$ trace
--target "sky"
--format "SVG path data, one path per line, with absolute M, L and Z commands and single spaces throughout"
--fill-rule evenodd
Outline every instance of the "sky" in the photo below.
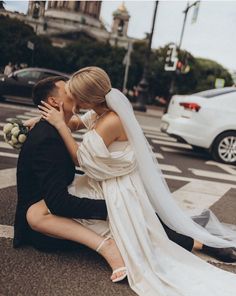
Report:
M 194 56 L 199 57 L 208 58 L 216 61 L 225 67 L 232 70 L 236 70 L 236 0 L 232 1 L 223 0 L 221 1 L 209 1 L 201 0 L 197 22 L 193 24 L 191 22 L 194 8 L 190 9 L 188 14 L 187 21 L 182 44 L 182 48 L 191 52 Z M 184 15 L 183 11 L 186 7 L 188 1 L 170 1 L 164 0 L 159 2 L 152 47 L 155 48 L 165 45 L 170 42 L 179 42 L 183 21 Z M 124 1 L 130 16 L 128 35 L 135 38 L 144 38 L 146 31 L 150 33 L 155 2 L 153 1 Z M 123 1 L 103 1 L 101 11 L 101 19 L 110 27 L 112 23 L 112 14 Z M 5 1 L 5 7 L 10 10 L 14 10 L 26 13 L 28 4 L 28 1 Z M 189 1 L 190 4 L 195 1 Z

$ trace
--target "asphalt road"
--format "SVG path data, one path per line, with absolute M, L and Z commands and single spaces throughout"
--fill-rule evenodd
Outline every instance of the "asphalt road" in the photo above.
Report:
M 0 199 L 1 203 L 0 212 L 0 296 L 57 295 L 69 296 L 88 295 L 134 295 L 126 282 L 119 284 L 112 284 L 109 279 L 110 269 L 100 256 L 86 248 L 79 248 L 72 252 L 43 253 L 29 247 L 16 250 L 12 248 L 12 229 L 16 200 L 15 172 L 17 161 L 17 151 L 13 149 L 4 142 L 1 130 L 8 119 L 16 117 L 26 119 L 36 115 L 36 109 L 28 107 L 5 103 L 0 103 Z M 206 152 L 194 152 L 190 146 L 178 143 L 173 139 L 160 132 L 160 114 L 147 116 L 137 113 L 137 117 L 149 142 L 152 146 L 163 173 L 174 197 L 185 210 L 192 214 L 200 213 L 202 209 L 210 207 L 223 222 L 236 224 L 236 167 L 215 163 Z M 223 264 L 203 255 L 204 259 L 222 268 L 236 273 L 236 266 Z M 76 133 L 76 137 L 80 142 L 83 133 Z

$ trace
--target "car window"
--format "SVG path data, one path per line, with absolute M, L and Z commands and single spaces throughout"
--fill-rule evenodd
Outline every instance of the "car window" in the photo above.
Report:
M 15 75 L 19 78 L 25 79 L 28 80 L 26 79 L 38 80 L 41 74 L 41 72 L 37 71 L 23 71 L 18 73 Z
M 232 87 L 225 87 L 227 88 L 213 89 L 204 91 L 192 94 L 193 95 L 194 95 L 206 98 L 211 98 L 213 97 L 222 95 L 233 92 L 236 92 L 236 88 Z
M 57 76 L 61 76 L 54 73 L 46 72 L 42 72 L 41 75 L 40 79 L 43 79 L 48 77 Z

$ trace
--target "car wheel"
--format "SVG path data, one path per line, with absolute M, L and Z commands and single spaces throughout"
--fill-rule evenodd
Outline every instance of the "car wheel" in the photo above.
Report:
M 236 164 L 236 131 L 230 131 L 222 134 L 217 137 L 213 144 L 212 149 L 212 156 L 214 160 L 225 163 L 230 164 Z

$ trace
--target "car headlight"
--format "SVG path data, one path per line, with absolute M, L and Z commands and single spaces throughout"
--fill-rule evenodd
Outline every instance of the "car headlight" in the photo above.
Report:
M 4 82 L 5 81 L 5 77 L 2 77 L 1 76 L 0 81 Z

